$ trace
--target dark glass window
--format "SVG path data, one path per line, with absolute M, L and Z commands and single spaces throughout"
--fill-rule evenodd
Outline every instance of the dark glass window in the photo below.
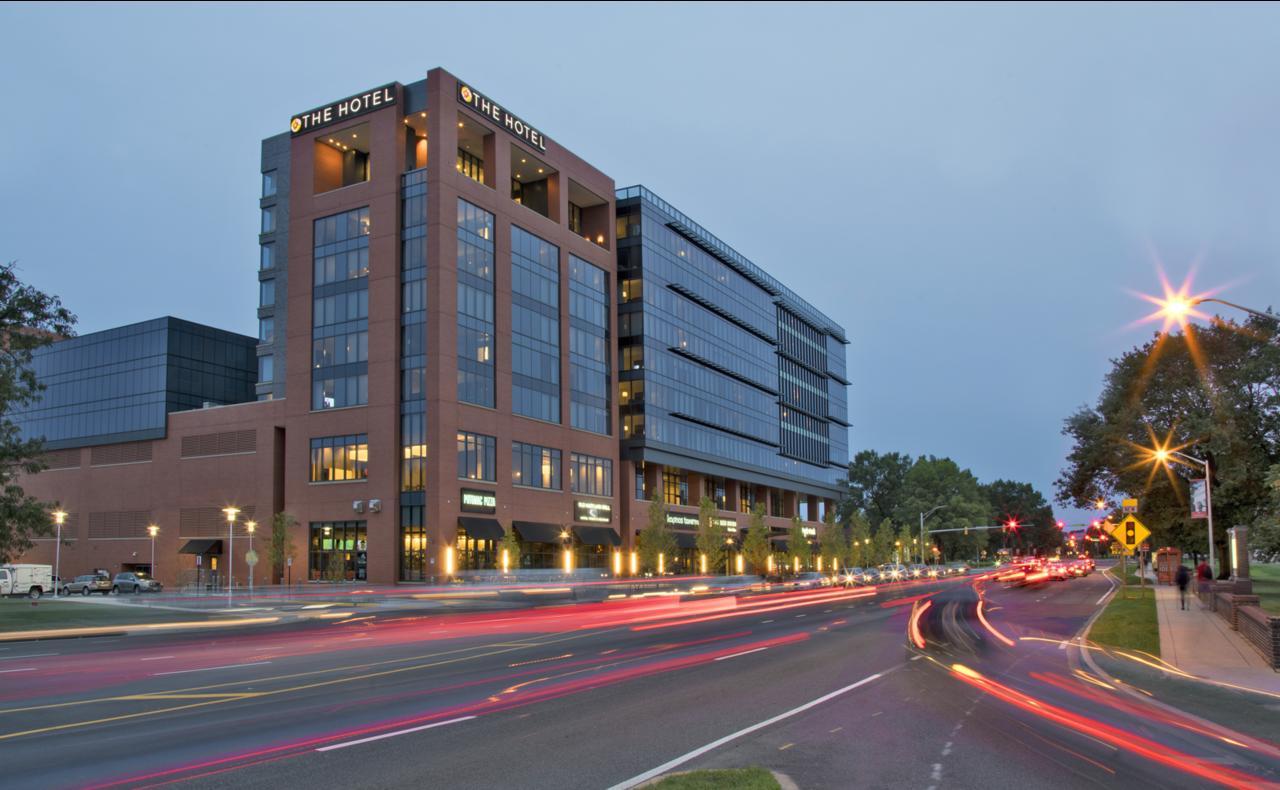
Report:
M 260 307 L 269 307 L 275 304 L 275 279 L 268 279 L 260 281 Z
M 561 488 L 560 482 L 561 450 L 518 442 L 512 442 L 513 461 L 512 466 L 512 481 L 514 485 L 557 490 Z
M 265 270 L 273 269 L 275 266 L 275 247 L 274 243 L 261 245 L 260 250 L 260 269 Z
M 261 233 L 273 233 L 276 227 L 275 216 L 275 207 L 269 207 L 261 209 Z
M 427 452 L 425 417 L 423 413 L 402 414 L 401 421 L 402 453 L 401 476 L 401 491 L 425 491 Z
M 612 460 L 583 454 L 571 453 L 569 475 L 571 492 L 606 497 L 612 496 Z
M 268 354 L 258 357 L 258 381 L 264 383 L 274 381 L 274 374 L 273 355 Z
M 551 422 L 560 422 L 559 248 L 513 225 L 511 229 L 512 259 L 511 273 L 512 281 L 512 410 L 516 414 Z
M 459 198 L 457 228 L 457 324 L 458 400 L 491 408 L 495 405 L 494 340 L 494 295 L 493 276 L 494 254 L 494 215 Z
M 641 461 L 637 461 L 634 465 L 634 489 L 635 499 L 640 500 L 646 500 L 647 498 L 645 479 L 645 462 Z
M 315 220 L 313 224 L 313 317 L 312 408 L 316 410 L 361 405 L 368 402 L 368 240 L 370 231 L 369 208 L 362 207 Z
M 606 271 L 570 254 L 570 311 L 570 414 L 572 427 L 608 435 L 610 431 L 610 356 L 608 284 Z
M 364 207 L 315 221 L 313 257 L 314 285 L 318 286 L 367 276 L 369 271 L 368 242 L 370 228 L 369 209 Z
M 258 338 L 260 343 L 267 344 L 274 342 L 274 318 L 269 317 L 259 319 L 259 334 Z
M 277 170 L 270 170 L 262 173 L 262 192 L 261 197 L 265 198 L 273 196 L 277 194 Z
M 460 431 L 457 435 L 457 457 L 458 477 L 463 479 L 496 482 L 496 437 Z
M 484 183 L 484 163 L 482 158 L 460 148 L 457 151 L 457 159 L 456 168 L 458 172 L 477 182 Z
M 688 505 L 688 474 L 682 470 L 664 468 L 663 477 L 664 500 L 667 504 Z
M 368 438 L 366 434 L 316 438 L 311 439 L 310 446 L 311 459 L 310 468 L 310 482 L 330 482 L 360 480 L 367 479 Z

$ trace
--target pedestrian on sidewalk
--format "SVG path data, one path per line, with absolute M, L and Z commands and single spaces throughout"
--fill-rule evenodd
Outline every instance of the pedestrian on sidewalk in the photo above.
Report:
M 1212 570 L 1206 560 L 1202 560 L 1196 570 L 1199 590 L 1201 594 L 1209 594 L 1212 578 Z
M 1175 575 L 1175 583 L 1177 584 L 1179 591 L 1180 609 L 1186 610 L 1186 603 L 1187 591 L 1190 580 L 1190 573 L 1188 569 L 1185 565 L 1180 564 Z

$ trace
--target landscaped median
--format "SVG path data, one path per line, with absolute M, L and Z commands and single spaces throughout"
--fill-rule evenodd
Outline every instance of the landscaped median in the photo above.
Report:
M 1087 637 L 1094 642 L 1114 648 L 1138 650 L 1156 656 L 1160 656 L 1160 639 L 1154 591 L 1149 582 L 1139 588 L 1136 577 L 1131 575 L 1127 578 L 1135 583 L 1118 588 L 1103 613 L 1094 623 Z
M 10 599 L 0 599 L 0 641 L 7 641 L 105 635 L 109 633 L 152 632 L 213 628 L 275 622 L 278 617 L 222 617 L 196 610 L 180 612 L 165 609 L 153 610 L 145 607 L 92 605 L 84 602 L 42 599 L 37 601 Z
M 769 770 L 758 767 L 749 768 L 704 770 L 692 771 L 668 776 L 645 786 L 654 790 L 780 790 L 781 785 Z

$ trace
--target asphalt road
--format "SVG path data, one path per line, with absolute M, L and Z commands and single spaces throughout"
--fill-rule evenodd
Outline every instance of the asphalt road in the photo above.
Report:
M 787 774 L 801 787 L 973 787 L 989 783 L 1076 786 L 1250 786 L 1280 780 L 1275 746 L 1173 710 L 1092 674 L 1069 641 L 1097 609 L 1110 581 L 1098 575 L 1018 590 L 963 578 L 866 590 L 829 590 L 734 597 L 654 597 L 510 611 L 433 614 L 339 607 L 324 610 L 325 620 L 233 632 L 10 644 L 0 651 L 0 750 L 4 787 L 270 786 L 606 788 L 631 784 L 662 770 L 759 764 Z M 914 618 L 923 649 L 909 642 Z M 1261 700 L 1259 715 L 1274 716 L 1276 708 Z

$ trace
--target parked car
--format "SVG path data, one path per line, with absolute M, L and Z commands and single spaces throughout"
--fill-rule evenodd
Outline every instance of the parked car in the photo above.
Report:
M 31 564 L 7 564 L 0 567 L 0 596 L 28 596 L 33 599 L 39 599 L 45 591 L 52 592 L 52 566 Z
M 124 572 L 116 575 L 112 583 L 111 592 L 117 594 L 123 592 L 139 593 L 144 592 L 160 592 L 162 588 L 161 584 L 144 572 Z
M 862 579 L 864 572 L 863 568 L 859 567 L 845 568 L 840 577 L 840 582 L 847 587 L 852 587 L 864 583 Z
M 909 577 L 911 578 L 918 579 L 923 578 L 927 575 L 928 569 L 924 564 L 913 564 L 908 567 Z
M 66 584 L 63 590 L 63 594 L 78 594 L 86 596 L 96 592 L 108 596 L 112 591 L 112 580 L 110 576 L 99 574 L 79 575 Z
M 909 575 L 907 568 L 901 564 L 886 564 L 879 567 L 878 580 L 882 583 L 896 581 L 901 581 L 907 579 Z
M 800 589 L 819 587 L 830 585 L 830 579 L 823 574 L 816 572 L 804 572 L 797 576 L 794 583 L 795 588 Z

